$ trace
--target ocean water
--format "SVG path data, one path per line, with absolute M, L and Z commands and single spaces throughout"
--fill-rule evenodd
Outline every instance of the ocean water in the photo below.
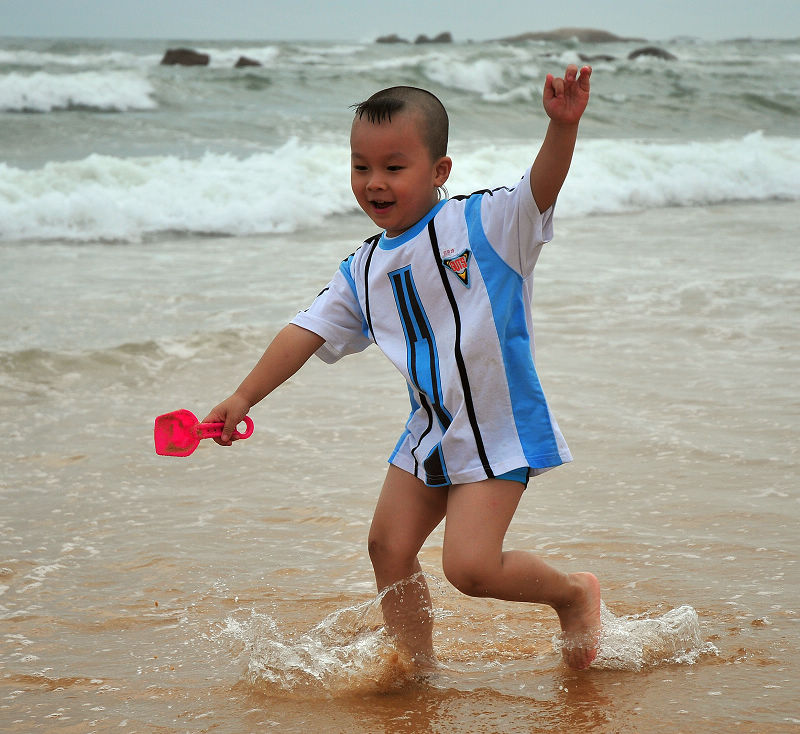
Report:
M 800 521 L 798 426 L 800 422 L 800 82 L 789 72 L 800 58 L 800 41 L 661 42 L 678 60 L 626 57 L 638 44 L 486 43 L 396 47 L 361 43 L 221 43 L 0 39 L 0 413 L 7 428 L 0 455 L 0 726 L 7 732 L 477 731 L 785 732 L 797 730 Z M 562 667 L 556 619 L 549 609 L 465 598 L 441 574 L 439 528 L 420 556 L 432 588 L 439 669 L 416 678 L 385 634 L 366 550 L 367 530 L 389 453 L 408 413 L 406 388 L 376 350 L 329 367 L 314 361 L 254 411 L 255 434 L 227 451 L 205 441 L 189 459 L 156 457 L 151 439 L 154 416 L 181 407 L 202 415 L 239 383 L 275 332 L 316 294 L 338 264 L 375 227 L 358 210 L 348 186 L 349 106 L 392 83 L 422 85 L 440 95 L 451 113 L 452 194 L 515 182 L 535 155 L 547 124 L 540 103 L 542 79 L 583 55 L 595 56 L 592 99 L 556 214 L 556 238 L 539 260 L 534 310 L 540 375 L 576 461 L 531 483 L 510 530 L 507 546 L 532 549 L 562 569 L 595 571 L 604 590 L 603 633 L 598 661 L 584 674 Z M 158 61 L 168 45 L 187 45 L 212 55 L 208 68 L 162 67 Z M 262 67 L 232 68 L 241 54 L 259 61 Z

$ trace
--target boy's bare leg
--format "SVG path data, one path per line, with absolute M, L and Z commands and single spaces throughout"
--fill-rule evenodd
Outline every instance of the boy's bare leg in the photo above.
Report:
M 433 620 L 429 590 L 416 556 L 424 541 L 444 517 L 447 501 L 447 490 L 428 487 L 412 475 L 390 464 L 375 511 L 369 535 L 369 551 L 379 591 L 392 587 L 381 600 L 386 628 L 421 666 L 433 662 L 432 634 Z
M 581 669 L 588 667 L 597 654 L 600 629 L 600 588 L 596 578 L 590 573 L 565 574 L 557 570 L 533 554 L 525 551 L 503 551 L 503 540 L 524 488 L 521 483 L 494 479 L 471 484 L 455 485 L 449 490 L 443 556 L 444 573 L 454 586 L 468 595 L 547 604 L 557 611 L 564 637 L 563 658 L 570 667 Z

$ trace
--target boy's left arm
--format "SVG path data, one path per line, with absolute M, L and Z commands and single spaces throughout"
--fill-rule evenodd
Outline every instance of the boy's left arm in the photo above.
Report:
M 544 212 L 553 205 L 564 182 L 570 166 L 578 131 L 578 124 L 589 100 L 591 67 L 587 66 L 582 67 L 579 74 L 577 65 L 568 65 L 564 78 L 554 78 L 552 74 L 547 75 L 543 95 L 543 104 L 550 121 L 546 135 L 532 168 L 530 180 L 534 199 L 540 212 Z

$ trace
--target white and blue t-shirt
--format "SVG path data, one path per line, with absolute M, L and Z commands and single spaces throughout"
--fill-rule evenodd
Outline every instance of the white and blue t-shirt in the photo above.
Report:
M 531 305 L 534 267 L 543 244 L 552 238 L 552 208 L 541 215 L 530 192 L 530 169 L 516 187 L 484 191 L 439 202 L 420 222 L 397 237 L 376 236 L 366 241 L 355 253 L 343 261 L 332 280 L 309 307 L 292 321 L 326 339 L 316 354 L 330 364 L 375 342 L 407 379 L 412 413 L 389 461 L 433 486 L 480 481 L 526 466 L 535 474 L 572 460 L 569 449 L 549 409 L 534 366 L 534 347 Z

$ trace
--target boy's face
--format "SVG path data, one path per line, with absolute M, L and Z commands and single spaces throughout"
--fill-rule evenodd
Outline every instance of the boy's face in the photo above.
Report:
M 355 118 L 351 132 L 351 186 L 358 203 L 376 225 L 386 230 L 387 236 L 395 237 L 416 224 L 437 202 L 436 189 L 447 181 L 452 163 L 447 156 L 434 161 L 420 134 L 420 116 L 412 111 L 404 111 L 394 114 L 391 122 L 373 123 L 366 119 Z

